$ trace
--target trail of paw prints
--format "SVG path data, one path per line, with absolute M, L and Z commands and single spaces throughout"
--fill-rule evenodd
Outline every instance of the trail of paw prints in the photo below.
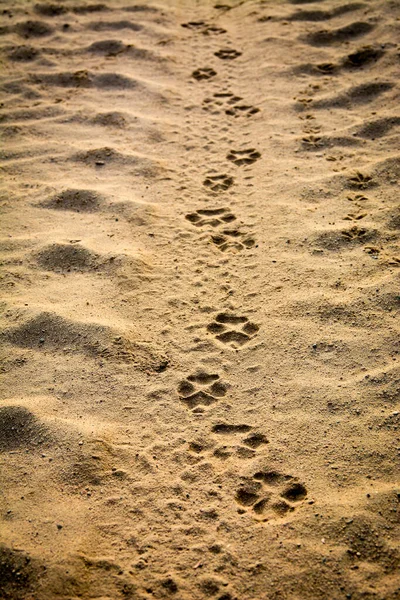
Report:
M 216 403 L 219 399 L 225 396 L 229 387 L 227 383 L 223 382 L 218 374 L 214 373 L 208 373 L 202 370 L 198 370 L 190 375 L 179 383 L 178 390 L 178 394 L 181 401 L 190 409 L 195 409 L 200 406 L 209 406 Z
M 217 74 L 215 70 L 211 68 L 207 67 L 203 68 L 196 69 L 192 74 L 192 77 L 198 81 L 208 80 L 216 76 Z
M 262 432 L 252 432 L 252 427 L 246 424 L 234 424 L 220 423 L 213 426 L 212 432 L 220 437 L 226 437 L 231 438 L 240 436 L 239 444 L 222 444 L 217 446 L 213 451 L 213 455 L 220 460 L 226 460 L 233 456 L 242 459 L 250 459 L 255 458 L 257 451 L 270 442 Z
M 200 209 L 195 212 L 189 213 L 184 217 L 194 226 L 200 228 L 210 227 L 215 228 L 220 228 L 236 220 L 236 216 L 227 208 L 217 208 L 215 209 Z M 239 251 L 251 248 L 255 246 L 255 240 L 247 234 L 242 232 L 238 228 L 228 229 L 221 229 L 218 233 L 211 236 L 211 240 L 217 247 L 220 251 Z
M 220 174 L 218 175 L 210 175 L 205 178 L 203 182 L 203 185 L 211 190 L 211 191 L 216 192 L 226 191 L 228 189 L 234 184 L 234 178 L 225 174 Z
M 240 486 L 235 495 L 235 500 L 240 507 L 237 512 L 241 514 L 249 513 L 256 519 L 264 522 L 269 520 L 282 518 L 291 513 L 302 504 L 307 495 L 307 491 L 306 486 L 290 475 L 283 474 L 277 471 L 259 471 L 254 474 L 252 478 L 244 478 L 245 480 Z
M 222 92 L 213 94 L 213 96 L 205 98 L 202 104 L 202 109 L 213 114 L 220 114 L 222 109 L 226 115 L 235 117 L 236 118 L 241 116 L 250 117 L 260 112 L 259 108 L 243 103 L 243 98 L 230 92 Z
M 261 153 L 253 148 L 242 150 L 231 150 L 227 155 L 227 159 L 234 163 L 237 166 L 251 165 L 257 161 L 261 157 Z
M 180 25 L 184 28 L 199 32 L 204 35 L 218 35 L 227 33 L 227 31 L 223 28 L 208 24 L 203 21 L 191 21 Z
M 252 339 L 253 339 L 259 330 L 259 326 L 252 322 L 245 316 L 239 316 L 233 313 L 222 312 L 218 314 L 213 322 L 207 326 L 207 331 L 215 336 L 218 341 L 233 348 L 241 347 L 248 343 Z

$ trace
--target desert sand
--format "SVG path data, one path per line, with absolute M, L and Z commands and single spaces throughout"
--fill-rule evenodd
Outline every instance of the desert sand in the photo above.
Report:
M 399 393 L 400 144 L 399 81 L 400 5 L 394 1 L 159 0 L 43 1 L 3 0 L 1 29 L 1 237 L 0 598 L 7 600 L 140 600 L 172 598 L 179 600 L 394 600 L 400 598 L 399 543 Z

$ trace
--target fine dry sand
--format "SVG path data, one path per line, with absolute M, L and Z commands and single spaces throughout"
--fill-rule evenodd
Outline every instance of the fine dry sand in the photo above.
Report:
M 0 598 L 7 600 L 91 599 L 262 600 L 394 600 L 399 598 L 399 417 L 400 372 L 399 315 L 400 220 L 399 197 L 400 164 L 399 61 L 400 6 L 396 0 L 256 1 L 161 0 L 45 1 L 1 1 L 1 149 L 2 267 L 0 446 Z

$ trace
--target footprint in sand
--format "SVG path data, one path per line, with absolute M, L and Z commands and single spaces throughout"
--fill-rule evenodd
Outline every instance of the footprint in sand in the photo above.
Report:
M 203 109 L 212 114 L 220 114 L 222 109 L 226 115 L 235 117 L 243 116 L 250 117 L 260 112 L 260 109 L 248 104 L 242 104 L 243 98 L 232 93 L 228 92 L 222 92 L 216 93 L 212 97 L 205 98 L 202 105 Z
M 214 55 L 222 60 L 233 60 L 237 58 L 242 55 L 242 53 L 233 49 L 222 49 L 214 53 Z
M 222 226 L 226 226 L 226 224 L 236 220 L 236 216 L 227 208 L 220 208 L 216 209 L 200 209 L 196 212 L 190 213 L 184 217 L 188 220 L 195 226 L 201 228 L 210 227 L 217 228 Z M 239 251 L 251 248 L 255 246 L 255 239 L 237 229 L 223 229 L 217 234 L 211 236 L 211 240 L 220 250 L 224 252 L 228 250 Z
M 261 153 L 253 148 L 243 150 L 232 150 L 228 153 L 227 158 L 237 166 L 250 165 L 257 161 L 261 157 Z
M 237 229 L 224 229 L 219 233 L 211 236 L 212 241 L 222 252 L 229 251 L 241 251 L 252 248 L 256 245 L 255 239 Z
M 212 25 L 210 25 L 203 21 L 190 21 L 192 22 L 183 23 L 181 26 L 188 29 L 200 32 L 204 35 L 218 35 L 226 33 L 225 29 Z
M 374 182 L 372 177 L 367 175 L 362 174 L 361 172 L 357 172 L 356 174 L 348 179 L 348 184 L 350 187 L 360 189 L 360 190 L 365 189 L 374 185 Z
M 224 312 L 218 314 L 213 322 L 208 325 L 207 330 L 215 336 L 217 340 L 233 348 L 241 347 L 250 341 L 255 336 L 259 329 L 259 326 L 249 321 L 247 317 Z
M 207 187 L 212 191 L 217 192 L 224 191 L 228 189 L 232 186 L 234 182 L 234 178 L 225 174 L 220 174 L 222 175 L 217 175 L 213 176 L 211 175 L 207 176 L 203 182 L 203 185 Z
M 194 212 L 188 214 L 184 217 L 196 227 L 203 227 L 207 226 L 216 227 L 229 223 L 236 220 L 236 216 L 227 208 L 218 208 L 214 209 L 200 209 Z
M 215 457 L 221 460 L 225 460 L 233 456 L 242 459 L 253 459 L 256 455 L 256 451 L 261 447 L 269 443 L 265 435 L 259 432 L 252 432 L 240 439 L 239 444 L 224 444 L 217 447 L 213 453 Z M 242 424 L 236 425 L 223 423 L 219 423 L 212 428 L 213 433 L 223 437 L 231 438 L 251 431 L 252 427 L 248 425 Z
M 308 136 L 303 137 L 301 141 L 304 148 L 309 149 L 315 149 L 319 148 L 323 145 L 322 142 L 322 138 L 319 136 L 312 135 L 308 135 Z
M 213 208 L 209 209 L 200 209 L 195 212 L 187 214 L 185 218 L 196 227 L 211 227 L 215 228 L 223 226 L 236 220 L 236 216 L 227 208 Z M 211 236 L 211 241 L 223 252 L 228 250 L 239 251 L 255 247 L 255 240 L 247 234 L 237 229 L 221 229 L 219 233 Z
M 252 477 L 246 478 L 237 491 L 235 497 L 236 502 L 240 505 L 239 514 L 243 514 L 249 511 L 255 519 L 262 521 L 268 521 L 272 519 L 282 518 L 300 506 L 307 495 L 307 490 L 305 486 L 295 478 L 290 475 L 286 475 L 276 471 L 258 471 Z
M 199 370 L 190 375 L 185 379 L 181 381 L 178 387 L 178 393 L 181 401 L 189 408 L 193 409 L 200 405 L 209 406 L 217 402 L 219 398 L 224 397 L 229 386 L 221 380 L 219 374 L 210 374 L 201 370 Z
M 215 70 L 211 68 L 200 68 L 192 72 L 192 77 L 196 79 L 197 81 L 208 80 L 216 76 L 217 74 Z

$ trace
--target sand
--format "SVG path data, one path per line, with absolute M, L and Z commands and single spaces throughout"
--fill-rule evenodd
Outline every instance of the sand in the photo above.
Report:
M 400 168 L 399 57 L 400 7 L 396 1 L 303 1 L 166 0 L 42 1 L 3 0 L 1 33 L 1 204 L 2 208 L 1 281 L 0 520 L 0 596 L 6 600 L 90 599 L 273 600 L 394 600 L 400 597 L 399 554 L 399 366 Z

